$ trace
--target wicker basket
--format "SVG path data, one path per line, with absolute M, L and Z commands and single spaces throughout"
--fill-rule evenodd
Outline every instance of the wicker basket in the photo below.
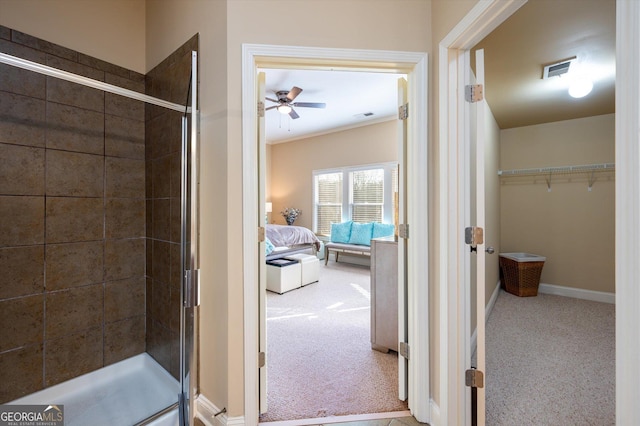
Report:
M 512 294 L 523 297 L 537 296 L 540 279 L 544 261 L 519 261 L 506 257 L 500 256 L 499 260 L 500 270 L 500 281 L 503 289 Z

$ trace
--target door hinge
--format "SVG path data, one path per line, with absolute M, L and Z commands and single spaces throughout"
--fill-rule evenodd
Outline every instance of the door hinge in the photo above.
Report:
M 465 101 L 472 103 L 478 102 L 483 100 L 483 85 L 479 84 L 474 85 L 469 85 L 465 86 Z
M 408 360 L 410 359 L 410 347 L 408 343 L 406 342 L 399 342 L 398 349 L 398 353 L 403 357 Z
M 409 225 L 407 224 L 399 224 L 398 227 L 398 235 L 400 238 L 407 239 L 409 238 Z
M 184 296 L 183 305 L 188 308 L 196 307 L 200 305 L 200 269 L 195 269 L 193 270 L 186 270 L 184 278 Z
M 259 352 L 258 357 L 258 367 L 261 368 L 266 366 L 266 353 L 264 352 Z
M 474 368 L 465 371 L 465 383 L 467 387 L 478 388 L 484 388 L 484 377 L 483 372 Z
M 265 240 L 265 228 L 263 227 L 258 227 L 258 242 L 264 242 Z
M 260 101 L 259 101 L 257 105 L 257 111 L 258 117 L 262 118 L 263 117 L 265 116 L 265 106 L 264 102 Z
M 477 245 L 483 244 L 483 228 L 474 226 L 465 228 L 465 243 L 471 246 L 471 251 L 473 252 L 477 251 Z
M 408 113 L 409 115 L 408 108 L 408 103 L 400 106 L 399 105 L 398 112 L 398 119 L 400 120 L 404 120 L 408 118 Z

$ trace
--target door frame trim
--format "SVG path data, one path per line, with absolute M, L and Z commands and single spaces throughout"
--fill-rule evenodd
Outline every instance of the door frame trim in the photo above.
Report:
M 439 165 L 439 228 L 443 234 L 439 244 L 440 260 L 439 275 L 440 311 L 439 373 L 440 377 L 440 414 L 441 424 L 469 425 L 471 421 L 470 401 L 471 393 L 465 385 L 464 373 L 470 360 L 471 346 L 469 328 L 471 299 L 466 286 L 470 276 L 470 264 L 468 260 L 468 248 L 464 242 L 464 229 L 467 224 L 467 214 L 470 210 L 468 172 L 460 173 L 467 170 L 469 158 L 470 119 L 466 105 L 460 93 L 464 93 L 465 77 L 465 53 L 474 46 L 524 4 L 527 0 L 491 0 L 477 3 L 439 44 L 439 110 L 443 112 L 439 117 L 438 161 Z
M 411 114 L 420 119 L 410 120 L 408 128 L 408 145 L 410 166 L 413 171 L 410 175 L 408 198 L 411 202 L 407 212 L 413 235 L 408 241 L 409 331 L 412 353 L 409 386 L 409 396 L 411 413 L 421 422 L 430 421 L 430 402 L 424 395 L 430 395 L 429 356 L 429 309 L 419 308 L 429 306 L 427 277 L 429 276 L 428 261 L 428 221 L 425 217 L 428 213 L 428 129 L 427 125 L 428 109 L 428 59 L 426 53 L 418 52 L 387 51 L 248 44 L 242 44 L 242 88 L 243 224 L 244 356 L 244 408 L 246 424 L 257 424 L 259 407 L 258 356 L 258 254 L 256 249 L 258 221 L 258 169 L 257 132 L 256 83 L 258 67 L 289 67 L 299 69 L 334 69 L 338 67 L 349 70 L 398 72 L 407 74 L 409 89 L 409 102 L 413 105 Z

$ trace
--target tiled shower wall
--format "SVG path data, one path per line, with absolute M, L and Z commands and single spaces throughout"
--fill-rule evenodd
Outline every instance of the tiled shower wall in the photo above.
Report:
M 179 376 L 180 309 L 181 305 L 180 282 L 181 271 L 180 256 L 181 208 L 181 119 L 182 113 L 146 104 L 146 143 L 147 245 L 147 352 L 175 377 Z M 196 35 L 146 75 L 146 94 L 182 105 L 189 103 L 189 87 L 191 68 L 191 50 L 198 50 L 198 39 Z
M 143 103 L 5 65 L 0 66 L 0 404 L 145 351 L 145 301 L 146 293 L 145 270 L 145 199 L 149 184 L 145 189 L 145 107 Z M 0 26 L 0 51 L 119 86 L 145 92 L 145 76 L 62 47 Z M 158 235 L 155 254 L 168 258 L 175 250 L 172 244 L 159 244 L 170 237 L 160 205 L 170 204 L 175 192 L 167 192 L 161 183 L 169 174 L 159 169 L 176 160 L 153 144 L 152 155 L 156 165 L 151 174 L 160 180 L 152 185 L 154 196 L 158 194 L 158 205 L 153 205 L 153 235 Z M 151 321 L 154 333 L 149 340 L 150 348 L 162 347 L 162 334 L 155 333 L 155 324 Z M 165 274 L 168 263 L 153 265 L 153 275 Z M 169 297 L 153 288 L 154 301 Z M 165 331 L 172 330 L 169 322 Z

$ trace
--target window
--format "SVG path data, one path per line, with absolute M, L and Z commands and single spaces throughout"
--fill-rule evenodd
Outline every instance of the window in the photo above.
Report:
M 397 196 L 397 164 L 393 163 L 383 164 L 316 171 L 313 172 L 314 208 L 313 214 L 314 232 L 320 235 L 329 235 L 331 224 L 350 220 L 363 223 L 373 221 L 387 223 L 395 223 L 395 200 Z

